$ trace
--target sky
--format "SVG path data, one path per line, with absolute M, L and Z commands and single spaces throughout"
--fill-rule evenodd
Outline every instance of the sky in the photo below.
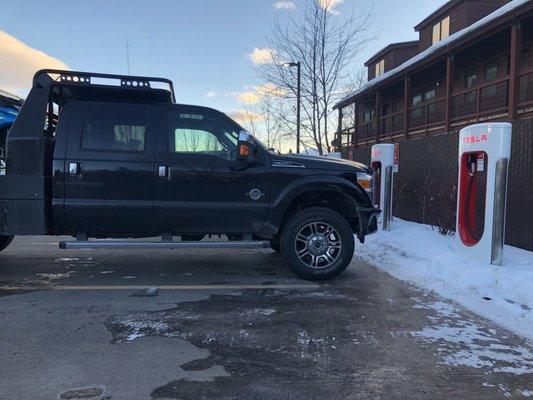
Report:
M 70 0 L 56 0 L 52 3 L 40 0 L 18 0 L 14 1 L 2 1 L 0 16 L 0 88 L 23 95 L 27 92 L 34 71 L 42 67 L 69 68 L 73 70 L 114 73 L 127 73 L 126 43 L 129 43 L 130 73 L 134 75 L 161 76 L 173 79 L 178 102 L 213 107 L 230 114 L 243 108 L 243 104 L 250 100 L 250 91 L 257 83 L 253 64 L 268 55 L 266 38 L 277 15 L 282 22 L 302 8 L 304 0 L 281 1 L 275 0 Z M 374 38 L 354 62 L 353 68 L 361 68 L 364 61 L 389 43 L 418 39 L 412 27 L 443 4 L 446 0 L 411 0 L 407 1 L 387 0 L 362 1 L 354 0 L 330 0 L 334 16 L 341 17 L 355 6 L 372 10 L 372 19 L 367 35 Z

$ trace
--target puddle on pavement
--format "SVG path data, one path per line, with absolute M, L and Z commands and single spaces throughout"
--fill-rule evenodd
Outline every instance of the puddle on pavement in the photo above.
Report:
M 210 352 L 208 357 L 182 364 L 181 368 L 186 371 L 206 372 L 213 368 L 222 368 L 228 375 L 215 377 L 213 382 L 198 382 L 188 379 L 178 379 L 154 390 L 152 397 L 189 399 L 208 398 L 280 398 L 280 394 L 297 394 L 289 398 L 346 398 L 355 392 L 372 398 L 386 386 L 395 387 L 407 396 L 414 389 L 407 384 L 412 374 L 412 384 L 419 388 L 421 379 L 440 383 L 441 387 L 448 387 L 450 375 L 454 374 L 453 384 L 467 390 L 477 380 L 480 386 L 485 382 L 495 383 L 487 377 L 500 373 L 529 374 L 533 366 L 528 348 L 509 344 L 498 338 L 497 332 L 488 330 L 461 315 L 448 303 L 427 301 L 401 310 L 410 314 L 398 318 L 412 318 L 409 322 L 422 329 L 403 329 L 394 321 L 383 320 L 381 314 L 392 314 L 390 309 L 383 311 L 379 308 L 403 307 L 385 300 L 373 299 L 375 306 L 370 306 L 365 295 L 358 296 L 341 289 L 329 288 L 325 290 L 295 291 L 262 290 L 213 295 L 207 300 L 181 303 L 175 308 L 151 312 L 139 312 L 111 317 L 104 322 L 112 337 L 112 343 L 125 345 L 146 336 L 178 337 Z M 433 366 L 435 353 L 442 357 L 444 365 L 439 369 L 449 372 L 439 373 Z M 527 390 L 526 379 L 519 379 L 510 391 Z M 484 387 L 487 394 L 502 393 L 498 385 Z M 468 373 L 455 374 L 458 368 L 471 367 Z M 420 346 L 420 339 L 428 345 Z

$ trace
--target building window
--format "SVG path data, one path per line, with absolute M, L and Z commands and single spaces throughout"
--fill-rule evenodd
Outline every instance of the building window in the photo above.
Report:
M 448 16 L 433 26 L 432 43 L 433 44 L 434 44 L 449 37 L 450 33 L 450 17 Z
M 419 107 L 414 109 L 411 111 L 411 118 L 413 119 L 417 119 L 422 117 L 423 115 L 423 107 Z
M 490 81 L 496 79 L 498 76 L 498 65 L 496 61 L 485 64 L 484 70 L 484 81 Z M 485 87 L 482 91 L 482 100 L 493 97 L 497 95 L 497 84 L 496 84 Z
M 498 65 L 496 61 L 489 63 L 485 65 L 484 74 L 484 79 L 485 81 L 489 81 L 497 78 L 498 76 Z
M 435 89 L 429 89 L 431 90 L 427 90 L 424 94 L 424 101 L 427 101 L 435 99 L 436 93 Z
M 412 97 L 412 104 L 413 106 L 418 104 L 422 102 L 422 97 L 423 97 L 421 93 L 417 94 Z
M 477 69 L 473 69 L 468 71 L 465 73 L 465 80 L 464 87 L 467 88 L 471 88 L 476 86 L 477 84 L 478 75 L 477 73 Z
M 374 110 L 370 110 L 363 113 L 363 122 L 366 123 L 367 123 L 373 120 L 374 118 Z
M 398 100 L 385 104 L 382 108 L 382 115 L 385 116 L 395 113 L 400 112 L 401 110 L 401 104 L 399 100 Z
M 478 81 L 478 76 L 477 67 L 476 69 L 472 69 L 466 72 L 465 75 L 464 87 L 467 88 L 472 88 L 476 86 Z M 464 94 L 464 103 L 467 104 L 471 104 L 476 102 L 476 93 L 475 91 L 471 91 Z
M 375 75 L 376 77 L 384 73 L 384 59 L 383 59 L 376 63 L 375 68 Z
M 341 129 L 344 130 L 351 128 L 353 128 L 355 124 L 355 104 L 352 104 L 343 108 L 342 107 L 341 113 L 342 117 L 341 124 Z

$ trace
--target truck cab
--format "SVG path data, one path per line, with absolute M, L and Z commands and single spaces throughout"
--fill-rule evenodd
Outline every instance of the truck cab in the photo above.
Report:
M 62 247 L 97 248 L 111 243 L 97 241 L 103 238 L 129 239 L 162 236 L 163 242 L 132 242 L 138 245 L 177 248 L 189 246 L 209 247 L 210 242 L 201 241 L 207 235 L 225 235 L 228 247 L 247 247 L 266 244 L 282 254 L 292 270 L 304 279 L 327 279 L 343 271 L 352 259 L 354 248 L 354 234 L 360 240 L 377 229 L 376 218 L 380 211 L 373 206 L 370 196 L 372 173 L 366 166 L 348 161 L 295 155 L 280 155 L 269 150 L 237 123 L 223 113 L 206 107 L 176 104 L 172 82 L 163 78 L 132 77 L 69 71 L 43 70 L 35 75 L 32 89 L 7 137 L 6 176 L 0 176 L 0 250 L 15 235 L 70 235 L 76 238 L 75 242 L 62 243 Z M 127 241 L 116 241 L 111 245 L 127 247 L 133 244 Z M 224 248 L 224 242 L 216 241 L 213 245 Z

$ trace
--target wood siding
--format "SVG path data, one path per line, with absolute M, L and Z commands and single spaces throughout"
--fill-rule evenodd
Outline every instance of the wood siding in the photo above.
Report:
M 464 0 L 459 2 L 449 9 L 436 14 L 421 27 L 419 31 L 419 40 L 420 52 L 432 46 L 432 34 L 433 26 L 444 18 L 450 15 L 450 35 L 469 26 L 502 6 L 510 0 Z
M 466 0 L 468 4 L 467 7 L 467 21 L 468 25 L 473 23 L 484 17 L 509 2 L 511 0 L 494 0 L 490 1 L 484 0 Z
M 419 40 L 420 51 L 424 51 L 432 45 L 432 40 L 433 26 L 448 16 L 450 17 L 450 35 L 468 26 L 469 25 L 467 17 L 467 0 L 460 2 L 445 13 L 436 15 L 432 20 L 422 27 L 419 32 L 420 33 Z
M 383 54 L 383 56 L 371 63 L 368 67 L 368 80 L 375 78 L 375 71 L 376 65 L 379 61 L 383 59 L 385 63 L 384 72 L 386 72 L 400 65 L 404 62 L 411 58 L 418 53 L 418 45 L 410 45 L 405 47 L 395 48 L 390 50 Z

